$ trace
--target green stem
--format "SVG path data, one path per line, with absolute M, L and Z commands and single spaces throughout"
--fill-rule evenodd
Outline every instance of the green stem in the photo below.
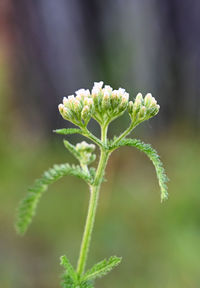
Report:
M 94 135 L 85 127 L 83 128 L 82 129 L 82 135 L 88 138 L 98 145 L 100 148 L 103 147 L 102 142 Z
M 100 152 L 101 150 L 100 158 L 94 181 L 94 182 L 90 187 L 90 198 L 88 212 L 84 231 L 81 245 L 79 257 L 77 267 L 77 272 L 80 277 L 84 272 L 85 267 L 91 239 L 95 218 L 98 201 L 99 195 L 100 186 L 104 175 L 104 173 L 109 156 L 109 154 L 108 150 L 102 147 L 101 146 Z M 101 140 L 104 145 L 106 145 L 107 139 L 107 127 L 102 127 L 102 131 Z
M 132 122 L 128 128 L 112 143 L 115 144 L 116 144 L 120 142 L 120 140 L 126 137 L 139 123 L 136 123 Z

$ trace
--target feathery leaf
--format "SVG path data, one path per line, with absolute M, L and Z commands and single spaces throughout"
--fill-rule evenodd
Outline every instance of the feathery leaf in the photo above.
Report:
M 77 276 L 76 272 L 66 256 L 61 256 L 60 259 L 61 260 L 60 265 L 64 267 L 66 274 L 72 278 L 73 282 L 77 282 Z
M 120 147 L 121 146 L 130 146 L 135 147 L 146 154 L 150 159 L 155 167 L 156 172 L 159 184 L 161 191 L 161 203 L 164 199 L 165 201 L 168 197 L 168 193 L 167 188 L 168 190 L 166 183 L 169 181 L 167 176 L 166 175 L 165 170 L 159 156 L 156 151 L 156 150 L 152 148 L 150 144 L 146 144 L 143 142 L 137 139 L 131 139 L 127 138 L 129 139 L 124 139 L 114 146 L 111 145 L 111 149 Z
M 96 264 L 84 274 L 81 280 L 84 281 L 93 280 L 97 278 L 101 277 L 105 275 L 109 272 L 121 262 L 121 258 L 114 256 L 113 256 L 108 259 L 109 260 L 104 259 L 104 260 Z
M 80 129 L 76 128 L 65 128 L 61 129 L 57 129 L 52 131 L 55 132 L 55 133 L 63 135 L 74 134 L 79 133 L 77 134 L 82 134 L 82 131 Z
M 39 200 L 42 195 L 47 189 L 49 184 L 51 184 L 66 175 L 71 175 L 76 176 L 84 180 L 88 183 L 92 183 L 92 177 L 84 171 L 82 170 L 80 166 L 76 166 L 74 165 L 70 166 L 69 164 L 58 164 L 60 165 L 55 165 L 50 169 L 44 173 L 40 179 L 35 180 L 34 184 L 28 189 L 28 193 L 26 197 L 20 202 L 18 210 L 16 225 L 16 229 L 18 233 L 23 235 L 26 231 L 33 218 Z

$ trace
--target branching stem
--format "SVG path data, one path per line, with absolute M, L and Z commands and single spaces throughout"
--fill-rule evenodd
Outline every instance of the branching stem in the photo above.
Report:
M 127 136 L 139 123 L 132 122 L 128 128 L 113 142 L 113 145 L 118 144 L 120 141 L 121 140 Z
M 103 146 L 100 140 L 94 135 L 86 128 L 82 129 L 82 134 L 83 132 L 82 136 L 83 135 L 91 140 L 99 146 L 100 148 L 103 147 Z
M 101 137 L 101 143 L 104 145 L 101 145 L 100 152 L 100 158 L 94 181 L 94 182 L 90 187 L 90 200 L 89 204 L 87 217 L 81 245 L 79 257 L 77 267 L 77 272 L 80 277 L 84 272 L 85 267 L 91 239 L 95 218 L 98 201 L 99 196 L 99 192 L 104 173 L 109 156 L 109 151 L 103 146 L 106 146 L 107 140 L 107 126 L 103 127 L 102 126 Z

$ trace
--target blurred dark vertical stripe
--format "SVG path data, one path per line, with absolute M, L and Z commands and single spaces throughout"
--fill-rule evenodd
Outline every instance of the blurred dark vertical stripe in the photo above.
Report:
M 158 10 L 161 15 L 163 30 L 162 40 L 165 45 L 165 56 L 167 60 L 167 64 L 169 71 L 169 79 L 168 86 L 164 85 L 164 89 L 165 97 L 169 99 L 166 109 L 168 115 L 167 119 L 171 119 L 172 124 L 177 120 L 181 121 L 181 118 L 188 121 L 193 124 L 193 128 L 198 128 L 200 123 L 200 45 L 200 16 L 199 18 L 200 5 L 200 1 L 189 1 L 170 0 L 162 2 L 157 0 Z
M 120 0 L 103 2 L 99 0 L 77 0 L 71 1 L 64 0 L 56 1 L 52 0 L 32 1 L 19 0 L 19 1 L 10 0 L 12 10 L 11 29 L 13 33 L 14 72 L 16 97 L 25 120 L 40 128 L 60 126 L 62 121 L 58 114 L 56 107 L 64 95 L 71 94 L 77 89 L 84 87 L 91 87 L 93 81 L 103 80 L 116 87 L 123 86 L 129 90 L 132 96 L 139 91 L 144 93 L 151 92 L 155 95 L 162 107 L 159 119 L 154 122 L 161 130 L 164 125 L 172 124 L 183 119 L 189 121 L 193 127 L 200 125 L 199 95 L 200 91 L 200 42 L 199 38 L 200 28 L 200 1 L 174 0 L 161 1 L 155 0 L 148 1 L 132 0 L 124 1 Z

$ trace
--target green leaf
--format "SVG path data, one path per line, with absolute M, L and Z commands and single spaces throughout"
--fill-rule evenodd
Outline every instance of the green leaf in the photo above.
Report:
M 74 269 L 70 262 L 67 258 L 66 256 L 61 256 L 60 260 L 61 260 L 60 264 L 64 267 L 65 271 L 65 272 L 62 277 L 62 281 L 61 284 L 63 288 L 93 288 L 93 284 L 92 281 L 81 281 L 78 276 L 76 271 Z
M 64 267 L 66 273 L 73 281 L 75 284 L 77 281 L 77 276 L 76 272 L 66 256 L 61 256 L 60 259 L 61 260 L 60 265 Z
M 159 156 L 156 151 L 156 150 L 152 148 L 150 144 L 146 144 L 143 142 L 139 140 L 135 139 L 124 139 L 114 146 L 111 145 L 111 149 L 120 147 L 121 146 L 131 146 L 136 148 L 145 153 L 150 159 L 155 167 L 156 172 L 159 184 L 161 191 L 161 203 L 164 199 L 165 201 L 168 197 L 168 188 L 166 184 L 169 181 L 167 176 L 166 175 L 165 170 Z
M 83 281 L 90 281 L 103 276 L 107 274 L 109 272 L 121 262 L 121 258 L 114 256 L 113 256 L 108 259 L 109 260 L 104 259 L 104 260 L 96 264 L 90 269 L 85 273 L 81 279 Z
M 41 196 L 47 189 L 49 184 L 51 184 L 66 175 L 71 175 L 76 176 L 84 180 L 88 183 L 90 183 L 93 181 L 91 176 L 89 174 L 82 170 L 80 166 L 76 166 L 74 165 L 70 166 L 69 164 L 58 164 L 60 165 L 55 165 L 50 169 L 44 173 L 40 179 L 35 180 L 34 184 L 28 190 L 27 196 L 20 202 L 17 215 L 16 228 L 18 233 L 23 235 L 26 231 L 28 227 L 31 222 L 36 210 L 37 205 Z
M 77 286 L 74 282 L 70 276 L 65 273 L 62 275 L 62 279 L 61 286 L 64 288 L 77 288 Z
M 77 134 L 82 134 L 82 131 L 80 129 L 74 128 L 65 128 L 61 129 L 57 129 L 52 131 L 55 132 L 55 133 L 63 135 L 74 134 L 79 133 Z
M 81 282 L 79 285 L 80 288 L 93 288 L 94 286 L 93 282 L 91 281 L 87 281 L 85 282 Z
M 67 140 L 63 140 L 64 144 L 64 145 L 73 156 L 79 160 L 81 156 L 80 155 L 80 154 L 76 149 L 74 145 L 73 145 L 68 141 Z

